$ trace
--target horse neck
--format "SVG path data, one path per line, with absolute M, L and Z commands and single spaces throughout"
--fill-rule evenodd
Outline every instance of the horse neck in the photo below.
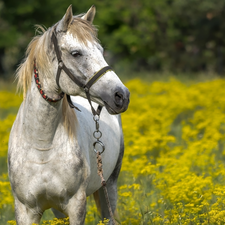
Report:
M 55 103 L 50 103 L 43 99 L 37 88 L 33 77 L 32 82 L 30 90 L 28 91 L 24 102 L 23 109 L 24 116 L 23 123 L 23 134 L 26 141 L 32 143 L 33 147 L 38 148 L 50 148 L 52 145 L 55 137 L 56 131 L 59 125 L 62 120 L 62 100 Z M 41 81 L 43 88 L 47 90 L 49 82 Z M 53 90 L 53 88 L 49 87 L 49 90 Z M 53 95 L 55 94 L 57 93 L 53 93 Z M 50 92 L 45 91 L 48 93 Z

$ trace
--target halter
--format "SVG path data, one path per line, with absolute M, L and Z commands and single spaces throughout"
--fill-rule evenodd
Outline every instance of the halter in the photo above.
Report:
M 54 30 L 51 38 L 54 45 L 54 50 L 55 50 L 58 62 L 58 68 L 56 78 L 56 82 L 59 87 L 60 87 L 59 82 L 61 71 L 64 70 L 64 71 L 70 78 L 76 84 L 80 87 L 84 89 L 87 98 L 91 107 L 92 112 L 94 116 L 97 115 L 99 116 L 102 108 L 102 106 L 98 106 L 97 110 L 94 109 L 92 105 L 91 98 L 89 91 L 92 85 L 102 76 L 107 72 L 112 70 L 110 66 L 108 66 L 104 67 L 95 73 L 89 80 L 86 84 L 84 84 L 70 72 L 70 70 L 66 67 L 61 58 L 62 54 L 60 50 L 58 45 L 58 41 Z M 77 109 L 72 103 L 70 96 L 66 94 L 67 98 L 67 100 L 71 108 L 75 108 Z

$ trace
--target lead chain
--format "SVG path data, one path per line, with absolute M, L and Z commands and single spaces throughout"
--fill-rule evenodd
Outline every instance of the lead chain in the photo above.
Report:
M 101 184 L 103 188 L 107 204 L 110 215 L 112 222 L 113 225 L 116 225 L 116 221 L 115 221 L 114 217 L 110 203 L 110 202 L 107 189 L 106 186 L 106 182 L 103 176 L 102 161 L 101 154 L 104 152 L 105 148 L 104 144 L 99 140 L 102 136 L 102 132 L 99 129 L 99 116 L 97 115 L 96 114 L 93 118 L 95 122 L 96 129 L 93 134 L 93 135 L 96 140 L 93 144 L 95 153 L 96 153 L 97 157 L 97 161 L 98 175 L 100 176 L 101 180 Z M 102 148 L 101 151 L 96 150 L 96 144 L 97 144 Z
M 93 135 L 96 140 L 93 144 L 94 150 L 94 151 L 97 155 L 98 152 L 100 155 L 104 152 L 105 148 L 104 144 L 99 140 L 102 136 L 102 132 L 99 129 L 99 116 L 97 115 L 96 114 L 93 118 L 93 119 L 95 122 L 96 129 L 93 134 Z M 96 148 L 96 145 L 100 146 L 101 150 L 98 151 Z

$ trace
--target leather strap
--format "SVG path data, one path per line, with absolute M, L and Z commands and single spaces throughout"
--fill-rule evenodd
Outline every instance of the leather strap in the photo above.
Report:
M 96 115 L 100 115 L 101 109 L 102 111 L 102 106 L 98 106 L 97 110 L 96 111 L 92 105 L 91 98 L 89 91 L 90 87 L 102 76 L 107 72 L 113 69 L 109 66 L 104 67 L 94 74 L 86 84 L 83 84 L 80 80 L 76 78 L 64 64 L 61 57 L 63 55 L 62 54 L 59 48 L 57 38 L 54 30 L 51 38 L 54 46 L 54 50 L 55 50 L 58 62 L 58 68 L 56 78 L 56 82 L 58 86 L 59 87 L 60 87 L 59 82 L 60 75 L 62 70 L 70 77 L 70 79 L 80 87 L 84 89 L 87 98 L 91 107 L 92 112 L 94 116 Z M 71 108 L 74 108 L 80 111 L 77 107 L 74 106 L 69 95 L 67 95 L 67 101 Z
M 107 67 L 104 67 L 97 72 L 92 76 L 84 87 L 85 88 L 91 89 L 89 88 L 102 76 L 107 72 L 111 70 L 112 70 L 110 66 L 105 66 Z
M 89 90 L 92 85 L 102 76 L 107 72 L 110 70 L 112 70 L 110 66 L 107 66 L 103 68 L 94 74 L 87 83 L 84 87 L 85 92 L 88 100 L 91 107 L 92 112 L 94 116 L 96 115 L 100 115 L 100 114 L 102 107 L 100 109 L 100 105 L 97 109 L 97 111 L 93 108 L 90 95 Z
M 71 108 L 75 108 L 77 110 L 81 112 L 81 110 L 77 107 L 74 105 L 73 104 L 71 100 L 70 95 L 67 95 L 66 93 L 67 101 L 68 103 Z
M 84 87 L 84 84 L 80 82 L 81 81 L 77 79 L 64 64 L 61 58 L 61 51 L 59 50 L 58 43 L 55 32 L 54 30 L 52 36 L 52 41 L 54 45 L 54 47 L 56 54 L 58 62 L 58 68 L 56 78 L 57 85 L 60 87 L 59 83 L 60 73 L 61 75 L 61 70 L 64 70 L 65 72 L 70 78 L 71 79 L 80 87 Z

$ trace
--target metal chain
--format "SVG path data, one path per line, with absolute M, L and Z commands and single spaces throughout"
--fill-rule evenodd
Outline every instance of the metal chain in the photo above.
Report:
M 101 155 L 104 152 L 105 148 L 104 144 L 99 140 L 102 136 L 102 132 L 99 129 L 99 116 L 97 115 L 96 114 L 93 118 L 94 122 L 95 120 L 95 125 L 96 129 L 93 134 L 93 135 L 96 140 L 93 144 L 94 150 L 97 155 L 97 153 L 98 151 Z M 101 151 L 96 150 L 96 145 L 100 146 L 101 150 Z
M 99 129 L 99 116 L 97 115 L 96 114 L 93 118 L 95 122 L 96 129 L 93 134 L 93 135 L 96 140 L 93 144 L 94 150 L 97 156 L 97 163 L 98 175 L 100 176 L 101 180 L 101 184 L 103 188 L 107 204 L 110 215 L 111 216 L 113 225 L 116 225 L 116 222 L 113 215 L 107 190 L 106 186 L 106 182 L 103 176 L 103 173 L 102 164 L 103 166 L 101 154 L 104 152 L 105 148 L 104 144 L 99 140 L 102 136 L 102 132 Z M 100 151 L 96 150 L 96 145 L 98 144 L 101 148 L 101 150 Z

